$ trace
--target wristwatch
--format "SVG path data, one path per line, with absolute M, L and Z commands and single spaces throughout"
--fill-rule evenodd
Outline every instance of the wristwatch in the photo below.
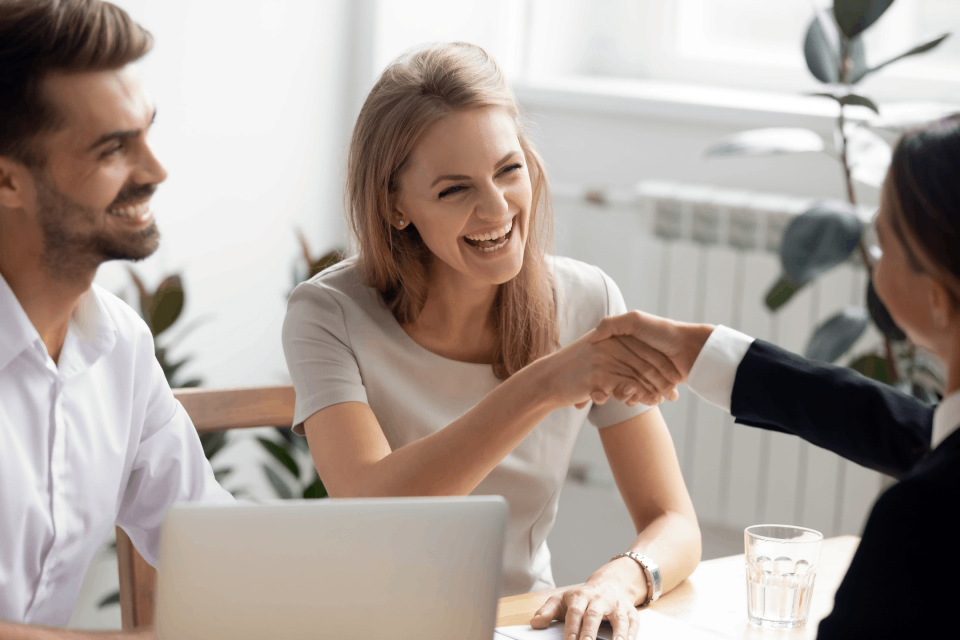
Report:
M 611 559 L 611 561 L 624 557 L 629 557 L 638 563 L 644 571 L 648 586 L 647 599 L 639 606 L 644 606 L 656 600 L 660 597 L 662 590 L 662 577 L 658 565 L 644 555 L 634 552 L 629 551 L 620 554 Z

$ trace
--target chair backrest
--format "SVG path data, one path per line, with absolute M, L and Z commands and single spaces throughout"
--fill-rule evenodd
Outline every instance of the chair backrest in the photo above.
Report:
M 199 433 L 222 431 L 232 429 L 271 426 L 291 426 L 294 414 L 295 393 L 292 386 L 232 389 L 176 389 L 173 394 L 181 402 Z M 124 531 L 118 526 L 116 530 L 121 615 L 123 630 L 152 627 L 154 619 L 154 594 L 156 582 L 156 570 L 141 557 Z

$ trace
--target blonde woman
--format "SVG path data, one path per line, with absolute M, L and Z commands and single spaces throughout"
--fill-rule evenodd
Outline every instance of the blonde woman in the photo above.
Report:
M 307 436 L 314 462 L 330 494 L 335 497 L 500 494 L 510 503 L 502 595 L 554 588 L 546 539 L 554 521 L 573 446 L 586 419 L 598 427 L 615 478 L 638 533 L 610 555 L 630 550 L 647 558 L 617 557 L 556 599 L 531 622 L 546 627 L 553 618 L 565 619 L 565 638 L 593 639 L 603 618 L 611 620 L 616 638 L 635 637 L 639 625 L 635 607 L 656 597 L 648 584 L 658 568 L 666 592 L 692 573 L 700 558 L 700 533 L 668 430 L 655 404 L 676 392 L 656 354 L 635 354 L 616 338 L 594 344 L 589 333 L 603 318 L 626 311 L 615 283 L 596 267 L 546 254 L 552 219 L 543 165 L 520 124 L 518 106 L 496 63 L 479 46 L 458 43 L 433 46 L 402 57 L 386 69 L 367 97 L 355 126 L 349 154 L 347 184 L 350 223 L 358 243 L 358 254 L 297 287 L 290 299 L 283 332 L 284 350 L 296 390 L 295 430 Z M 649 405 L 621 403 L 632 395 Z

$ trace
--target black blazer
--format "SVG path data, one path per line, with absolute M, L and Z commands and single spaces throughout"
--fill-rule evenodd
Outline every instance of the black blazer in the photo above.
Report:
M 931 453 L 930 444 L 934 407 L 846 368 L 811 361 L 757 339 L 737 369 L 730 410 L 739 423 L 795 435 L 862 465 L 894 476 L 900 481 L 882 494 L 877 500 L 867 520 L 861 543 L 837 592 L 833 612 L 819 624 L 818 639 L 960 637 L 960 624 L 954 606 L 960 607 L 960 432 L 955 431 Z

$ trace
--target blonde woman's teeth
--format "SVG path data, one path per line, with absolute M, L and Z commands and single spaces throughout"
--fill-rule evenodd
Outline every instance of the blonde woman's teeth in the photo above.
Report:
M 504 237 L 500 242 L 492 246 L 477 247 L 479 251 L 486 252 L 491 252 L 496 251 L 502 248 L 506 245 L 509 240 L 509 238 Z
M 513 225 L 513 221 L 511 220 L 502 228 L 496 231 L 484 234 L 465 236 L 466 238 L 475 242 L 496 240 L 509 233 Z

